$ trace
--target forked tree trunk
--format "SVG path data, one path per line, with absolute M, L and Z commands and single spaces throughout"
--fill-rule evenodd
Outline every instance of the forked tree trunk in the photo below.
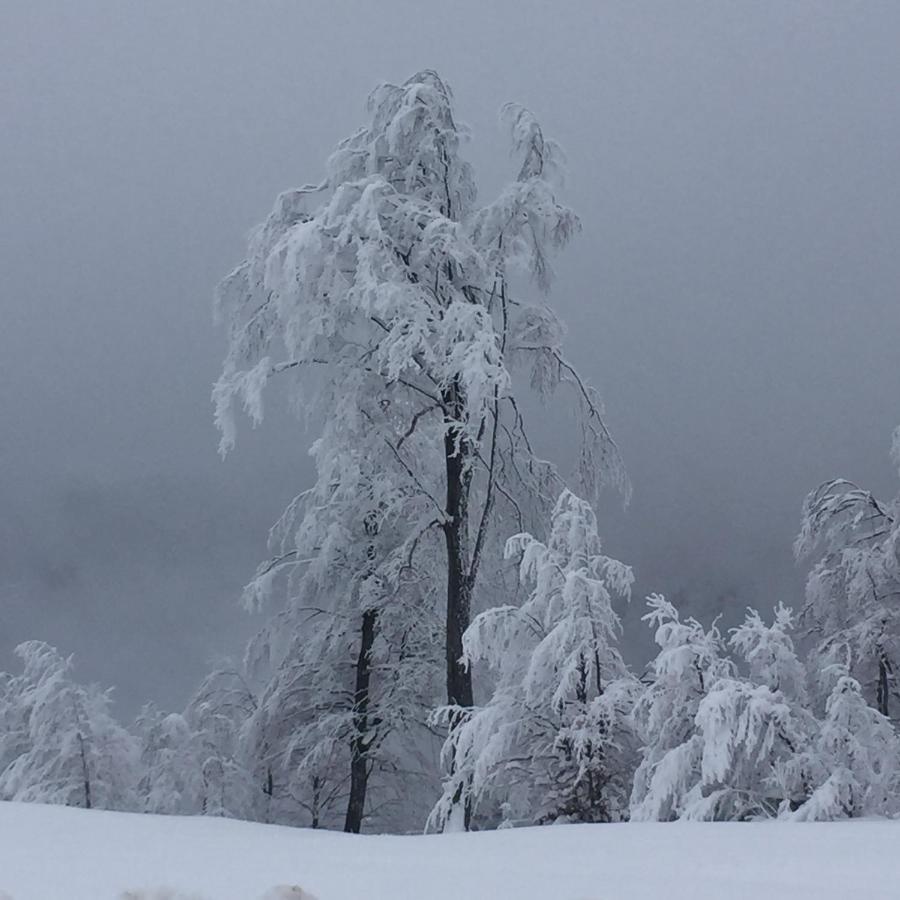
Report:
M 377 614 L 376 610 L 365 610 L 362 619 L 360 646 L 356 664 L 356 675 L 353 712 L 353 732 L 351 742 L 350 790 L 344 828 L 345 832 L 360 833 L 364 814 L 370 766 L 369 753 L 371 743 L 369 711 L 369 694 L 371 674 L 371 653 L 375 638 Z

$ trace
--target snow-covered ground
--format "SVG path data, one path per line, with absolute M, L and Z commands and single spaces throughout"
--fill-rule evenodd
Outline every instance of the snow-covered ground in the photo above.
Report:
M 877 900 L 900 898 L 900 822 L 862 821 L 820 824 L 636 824 L 605 826 L 562 826 L 440 836 L 354 836 L 214 819 L 144 816 L 0 802 L 0 893 L 4 900 L 144 900 L 258 900 L 278 885 L 296 885 L 321 900 L 646 900 L 841 900 L 856 897 Z M 297 891 L 273 891 L 268 897 L 289 900 L 304 896 Z

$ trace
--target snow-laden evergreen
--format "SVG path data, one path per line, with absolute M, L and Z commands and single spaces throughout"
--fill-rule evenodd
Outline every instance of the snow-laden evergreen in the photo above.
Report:
M 553 510 L 546 544 L 525 532 L 508 539 L 507 555 L 520 560 L 520 577 L 531 593 L 521 605 L 492 608 L 477 616 L 464 636 L 465 658 L 469 664 L 485 662 L 496 675 L 494 691 L 485 705 L 470 711 L 448 710 L 445 715 L 461 715 L 462 723 L 450 734 L 445 750 L 450 774 L 430 821 L 440 826 L 460 808 L 460 797 L 472 803 L 478 820 L 493 822 L 612 821 L 623 817 L 627 804 L 634 747 L 627 721 L 638 682 L 628 673 L 616 644 L 620 626 L 613 601 L 629 598 L 633 575 L 628 567 L 602 553 L 595 516 L 589 504 L 565 490 Z

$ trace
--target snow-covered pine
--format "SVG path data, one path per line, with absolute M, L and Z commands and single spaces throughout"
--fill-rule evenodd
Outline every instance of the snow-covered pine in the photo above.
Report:
M 7 682 L 7 693 L 18 724 L 15 740 L 18 744 L 18 753 L 0 774 L 0 798 L 116 810 L 137 809 L 138 747 L 134 739 L 110 714 L 110 694 L 95 685 L 83 685 L 72 679 L 72 661 L 44 642 L 30 641 L 19 645 L 15 652 L 23 662 L 25 671 Z
M 627 722 L 638 684 L 627 669 L 615 644 L 621 625 L 612 603 L 629 597 L 633 578 L 630 568 L 602 554 L 595 516 L 589 504 L 565 490 L 553 510 L 546 544 L 524 532 L 508 539 L 506 555 L 520 559 L 520 578 L 532 590 L 521 606 L 500 606 L 476 616 L 464 637 L 466 663 L 483 661 L 496 673 L 496 685 L 487 703 L 465 714 L 445 745 L 449 774 L 441 797 L 430 818 L 430 827 L 441 828 L 467 804 L 482 822 L 612 821 L 622 818 L 627 807 L 634 748 Z
M 676 607 L 661 595 L 653 594 L 646 599 L 650 611 L 642 618 L 656 628 L 655 640 L 660 649 L 650 668 L 650 682 L 638 698 L 633 713 L 635 728 L 643 745 L 642 758 L 635 774 L 630 804 L 630 817 L 635 820 L 673 820 L 682 816 L 689 793 L 699 780 L 702 757 L 702 742 L 696 728 L 696 718 L 701 703 L 716 682 L 734 676 L 734 666 L 725 656 L 724 640 L 715 624 L 707 631 L 694 617 L 682 621 Z
M 824 483 L 805 499 L 801 529 L 794 546 L 798 559 L 819 555 L 808 575 L 802 621 L 815 641 L 812 669 L 824 673 L 833 665 L 846 665 L 850 675 L 860 682 L 869 701 L 884 715 L 892 715 L 891 699 L 899 696 L 897 672 L 900 661 L 900 520 L 897 497 L 891 502 L 882 501 L 847 480 L 839 479 Z M 820 684 L 816 699 L 821 709 L 828 694 L 828 685 Z M 900 429 L 895 433 L 893 451 L 895 460 L 900 466 Z
M 825 718 L 810 756 L 820 781 L 806 803 L 796 810 L 793 817 L 800 820 L 825 820 L 851 817 L 896 814 L 900 809 L 900 742 L 889 720 L 866 703 L 858 682 L 846 673 L 846 669 L 836 666 L 828 674 L 835 682 L 827 701 Z
M 394 617 L 398 622 L 411 601 L 428 620 L 437 613 L 435 587 L 444 592 L 442 636 L 447 701 L 464 708 L 473 705 L 471 672 L 462 662 L 462 636 L 469 624 L 475 588 L 501 560 L 485 558 L 500 521 L 512 518 L 521 530 L 543 521 L 562 483 L 554 467 L 534 454 L 511 384 L 512 366 L 525 365 L 533 387 L 542 397 L 568 386 L 578 412 L 581 437 L 578 474 L 592 496 L 606 482 L 628 491 L 627 479 L 596 395 L 561 354 L 562 326 L 546 304 L 529 302 L 514 290 L 514 278 L 524 274 L 546 291 L 552 279 L 551 257 L 578 230 L 577 216 L 555 199 L 560 153 L 528 111 L 511 104 L 503 113 L 521 163 L 517 178 L 492 202 L 478 207 L 472 170 L 459 153 L 466 132 L 456 123 L 449 87 L 433 71 L 422 71 L 401 86 L 383 85 L 369 99 L 370 124 L 342 142 L 328 160 L 322 183 L 283 193 L 266 222 L 252 234 L 246 260 L 221 283 L 217 306 L 229 329 L 229 347 L 214 397 L 223 453 L 235 442 L 234 406 L 241 404 L 254 422 L 262 421 L 265 387 L 276 376 L 287 385 L 294 404 L 321 433 L 310 449 L 318 471 L 314 488 L 294 499 L 273 535 L 274 554 L 250 589 L 253 598 L 265 597 L 280 575 L 287 575 L 289 606 L 323 608 L 322 620 L 304 620 L 304 626 L 357 634 L 334 673 L 350 661 L 366 682 L 377 639 L 388 645 L 381 657 L 406 653 L 386 627 L 395 585 L 403 579 L 409 598 Z M 355 794 L 349 801 L 347 828 L 358 828 L 371 720 L 364 712 L 350 736 Z M 367 688 L 354 692 L 356 709 L 368 708 L 372 700 Z M 372 545 L 370 530 L 377 536 L 374 561 L 358 552 Z M 380 586 L 362 602 L 361 582 Z M 322 584 L 331 571 L 340 573 L 341 583 Z

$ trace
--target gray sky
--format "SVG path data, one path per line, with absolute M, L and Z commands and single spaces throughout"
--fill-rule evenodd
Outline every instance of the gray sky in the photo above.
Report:
M 178 708 L 214 656 L 236 650 L 253 625 L 235 599 L 264 551 L 265 530 L 308 474 L 303 435 L 277 408 L 257 433 L 243 427 L 233 456 L 219 461 L 208 396 L 225 346 L 210 314 L 213 285 L 240 259 L 246 231 L 264 216 L 278 191 L 317 178 L 334 143 L 363 121 L 365 95 L 379 80 L 401 81 L 422 67 L 437 68 L 455 88 L 459 114 L 476 131 L 471 156 L 488 193 L 509 166 L 495 111 L 510 98 L 531 106 L 570 157 L 569 199 L 583 217 L 584 233 L 559 262 L 555 304 L 571 326 L 570 354 L 601 391 L 636 487 L 631 508 L 606 514 L 607 549 L 636 566 L 640 594 L 655 589 L 686 598 L 697 612 L 799 602 L 802 579 L 789 550 L 804 493 L 827 476 L 844 475 L 887 495 L 897 488 L 887 448 L 900 415 L 900 5 L 895 2 L 468 2 L 114 2 L 0 3 L 0 665 L 20 639 L 42 637 L 77 655 L 81 675 L 115 685 L 128 711 L 147 698 Z

